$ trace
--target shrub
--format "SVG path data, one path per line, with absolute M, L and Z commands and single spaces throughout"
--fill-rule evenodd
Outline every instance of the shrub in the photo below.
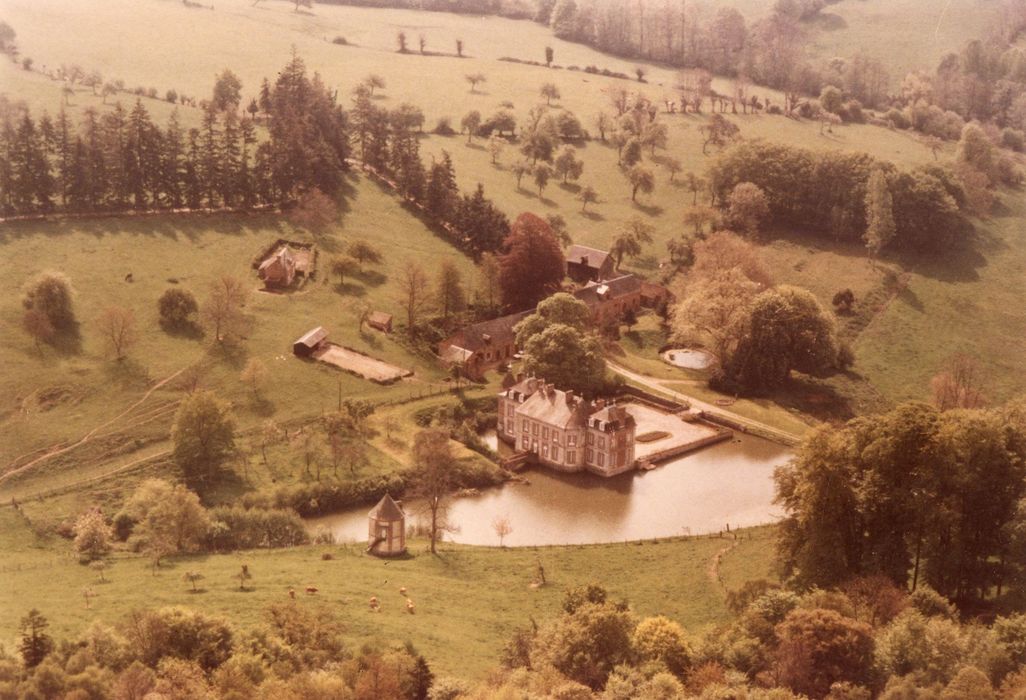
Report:
M 439 118 L 433 131 L 436 135 L 449 136 L 456 134 L 456 133 L 451 124 L 451 120 L 448 116 Z
M 890 124 L 896 128 L 904 130 L 910 128 L 911 124 L 904 112 L 896 108 L 891 108 L 885 115 L 885 119 L 890 122 Z
M 171 328 L 182 328 L 190 324 L 193 316 L 198 310 L 198 304 L 192 293 L 186 290 L 175 288 L 169 288 L 161 296 L 158 301 L 158 310 L 161 323 Z
M 178 99 L 178 93 L 173 89 L 169 89 L 165 94 L 165 101 L 166 101 L 172 104 L 176 103 Z
M 248 509 L 238 506 L 213 508 L 209 513 L 211 525 L 204 540 L 204 548 L 215 551 L 229 551 L 240 549 L 289 547 L 306 544 L 310 541 L 305 525 L 297 513 L 293 510 L 276 508 L 272 509 L 254 508 Z
M 338 45 L 348 45 L 348 42 L 345 37 L 341 36 L 342 35 L 337 35 L 332 39 L 332 43 Z
M 1000 138 L 1001 138 L 1001 146 L 1021 153 L 1026 147 L 1026 132 L 1013 128 L 1007 127 L 1001 130 Z

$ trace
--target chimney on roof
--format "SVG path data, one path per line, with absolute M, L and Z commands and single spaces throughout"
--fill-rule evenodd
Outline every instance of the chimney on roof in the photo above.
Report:
M 606 407 L 605 406 L 605 400 L 603 399 L 597 399 L 595 403 L 596 410 L 601 410 Z
M 565 393 L 566 404 L 571 407 L 575 404 L 575 392 L 571 390 L 567 390 Z
M 580 261 L 582 265 L 587 266 L 588 264 L 588 256 L 589 255 L 586 254 L 582 255 Z
M 524 372 L 520 372 L 516 374 L 516 380 L 518 383 L 523 381 L 525 378 Z

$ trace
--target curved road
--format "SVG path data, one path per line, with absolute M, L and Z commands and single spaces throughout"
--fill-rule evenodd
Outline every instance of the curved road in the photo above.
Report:
M 667 387 L 663 381 L 633 371 L 607 360 L 608 367 L 620 375 L 645 387 L 670 396 L 676 400 L 686 402 L 691 406 L 708 413 L 722 416 L 740 425 L 755 429 L 791 446 L 801 441 L 802 436 L 741 415 L 717 405 L 701 400 Z

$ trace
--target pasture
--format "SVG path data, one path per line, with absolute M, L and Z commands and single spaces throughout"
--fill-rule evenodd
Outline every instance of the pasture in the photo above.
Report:
M 324 606 L 342 618 L 347 642 L 352 648 L 372 639 L 412 643 L 424 653 L 436 674 L 478 678 L 498 663 L 498 652 L 514 628 L 556 616 L 566 587 L 601 581 L 614 596 L 625 598 L 640 616 L 663 614 L 679 620 L 694 637 L 730 616 L 724 605 L 724 592 L 755 578 L 771 578 L 773 528 L 740 531 L 743 541 L 712 537 L 570 547 L 514 548 L 443 546 L 436 557 L 426 552 L 426 541 L 412 540 L 408 559 L 382 560 L 364 555 L 358 547 L 316 546 L 173 558 L 152 573 L 145 557 L 116 553 L 102 583 L 95 571 L 78 563 L 62 542 L 34 540 L 17 514 L 7 508 L 0 510 L 0 536 L 6 555 L 1 569 L 5 584 L 0 591 L 0 641 L 11 641 L 19 618 L 34 606 L 50 618 L 56 638 L 81 632 L 95 619 L 113 623 L 138 606 L 183 605 L 226 616 L 240 630 L 257 626 L 268 603 L 287 601 L 289 587 L 298 591 L 297 605 Z M 232 578 L 242 564 L 247 564 L 254 577 L 243 592 Z M 182 576 L 188 570 L 204 575 L 195 594 Z M 416 614 L 408 614 L 398 589 L 405 586 L 416 607 Z M 547 586 L 532 587 L 539 563 L 544 569 Z M 373 595 L 382 601 L 381 613 L 370 612 L 367 601 Z M 320 589 L 316 596 L 303 595 L 306 585 Z M 86 609 L 85 589 L 97 594 Z M 712 564 L 716 553 L 725 552 L 718 567 Z M 329 551 L 334 559 L 321 559 Z

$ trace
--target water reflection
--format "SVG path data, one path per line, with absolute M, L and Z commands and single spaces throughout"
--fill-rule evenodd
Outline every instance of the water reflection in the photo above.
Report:
M 514 531 L 504 539 L 509 546 L 594 543 L 702 533 L 726 528 L 770 523 L 780 515 L 774 504 L 773 469 L 791 458 L 788 448 L 751 436 L 739 436 L 732 440 L 674 460 L 651 472 L 626 474 L 609 479 L 590 475 L 561 475 L 541 470 L 525 472 L 531 485 L 513 484 L 455 500 L 450 511 L 451 518 L 461 529 L 450 538 L 460 543 L 493 545 L 499 543 L 491 524 L 498 517 L 508 517 Z M 311 526 L 328 525 L 340 541 L 364 541 L 367 533 L 366 508 L 310 520 Z M 418 503 L 406 503 L 407 513 L 417 513 Z

